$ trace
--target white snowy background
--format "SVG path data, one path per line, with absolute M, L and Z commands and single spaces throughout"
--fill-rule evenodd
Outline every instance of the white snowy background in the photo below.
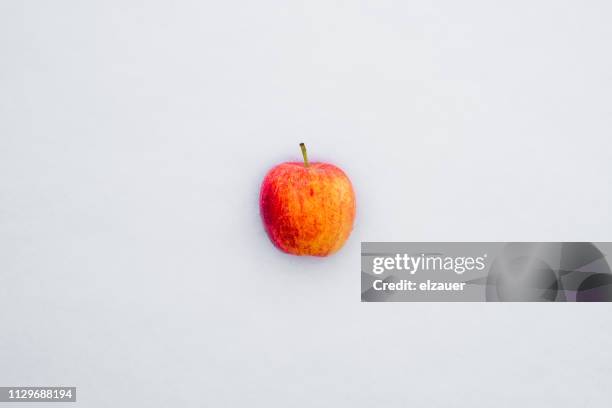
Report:
M 608 407 L 612 374 L 612 308 L 605 304 L 360 304 L 360 241 L 608 241 L 612 239 L 612 52 L 612 4 L 608 1 L 389 1 L 210 1 L 108 0 L 104 2 L 7 0 L 0 2 L 0 385 L 77 385 L 79 401 L 66 407 L 508 407 Z M 341 253 L 326 259 L 298 258 L 279 253 L 266 238 L 258 214 L 258 186 L 268 168 L 284 160 L 300 160 L 298 142 L 306 142 L 312 160 L 331 161 L 350 174 L 358 195 L 358 214 L 354 232 Z

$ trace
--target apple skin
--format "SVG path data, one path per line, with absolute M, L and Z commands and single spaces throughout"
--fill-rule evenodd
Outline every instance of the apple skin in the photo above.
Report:
M 356 209 L 355 194 L 350 180 L 341 169 L 331 164 L 315 162 L 308 164 L 297 162 L 286 162 L 276 166 L 267 173 L 262 184 L 260 194 L 260 210 L 265 229 L 270 239 L 276 247 L 287 253 L 302 256 L 328 256 L 339 250 L 348 238 L 352 230 Z

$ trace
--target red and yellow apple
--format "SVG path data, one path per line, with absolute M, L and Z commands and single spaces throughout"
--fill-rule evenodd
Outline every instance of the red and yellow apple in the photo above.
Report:
M 309 162 L 304 144 L 301 143 L 304 162 L 287 162 L 277 165 L 268 172 L 262 184 L 260 194 L 260 210 L 265 229 L 272 243 L 284 252 L 295 255 L 326 256 L 332 254 L 341 248 L 351 233 L 356 212 L 355 195 L 350 180 L 340 168 L 328 163 Z

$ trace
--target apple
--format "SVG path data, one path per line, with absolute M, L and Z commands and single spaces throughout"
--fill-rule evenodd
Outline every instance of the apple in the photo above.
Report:
M 286 162 L 273 167 L 264 178 L 260 192 L 260 211 L 265 229 L 272 243 L 281 250 L 290 254 L 304 256 L 327 256 L 336 252 L 341 248 L 351 233 L 355 216 L 356 206 L 354 190 L 348 177 L 340 168 L 328 163 L 308 161 L 305 145 L 300 143 L 304 162 Z

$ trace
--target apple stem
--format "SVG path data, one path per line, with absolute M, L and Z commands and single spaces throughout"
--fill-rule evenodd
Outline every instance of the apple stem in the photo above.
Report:
M 304 143 L 300 143 L 300 146 L 304 161 L 304 163 L 305 167 L 309 167 L 309 162 L 308 160 L 306 147 Z

